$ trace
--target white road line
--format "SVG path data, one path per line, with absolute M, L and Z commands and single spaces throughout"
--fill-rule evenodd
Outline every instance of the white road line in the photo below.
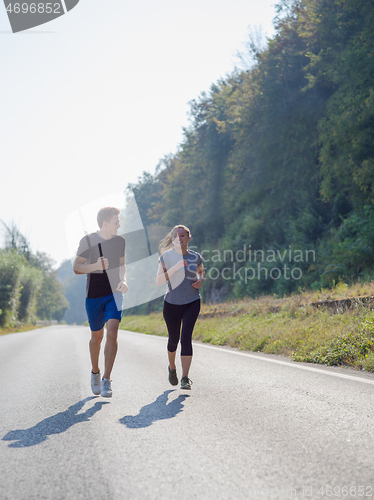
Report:
M 294 368 L 319 373 L 317 374 L 332 376 L 364 383 L 374 385 L 374 379 L 372 380 L 360 377 L 361 376 L 352 376 L 333 372 L 317 368 L 306 366 L 293 361 L 288 362 L 261 356 L 254 355 L 247 352 L 243 352 L 235 350 L 227 349 L 220 347 L 198 343 L 193 342 L 194 347 L 201 347 L 231 354 L 252 358 L 258 361 L 263 361 L 282 365 L 286 366 L 290 368 Z M 152 335 L 153 337 L 157 337 L 164 340 L 168 338 L 166 336 L 162 336 Z M 136 333 L 135 331 L 130 333 Z
M 287 362 L 269 358 L 255 355 L 249 353 L 232 350 L 224 349 L 214 346 L 198 343 L 200 344 L 194 344 L 194 346 L 199 347 L 216 350 L 216 351 L 223 352 L 223 351 L 231 354 L 253 358 L 258 361 L 263 361 L 282 365 L 286 366 L 290 368 L 295 368 L 318 373 L 322 375 L 326 375 L 360 382 L 368 384 L 374 385 L 374 380 L 364 378 L 357 376 L 352 376 L 339 373 L 334 373 L 329 371 L 307 366 L 300 364 L 296 362 Z

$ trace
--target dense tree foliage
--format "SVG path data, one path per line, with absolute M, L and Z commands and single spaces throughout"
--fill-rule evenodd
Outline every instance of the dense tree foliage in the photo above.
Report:
M 19 230 L 15 224 L 7 225 L 2 221 L 4 233 L 4 248 L 0 250 L 0 327 L 11 326 L 21 323 L 33 322 L 37 319 L 61 320 L 68 306 L 62 287 L 56 276 L 56 272 L 53 268 L 54 262 L 49 256 L 42 252 L 32 253 L 28 240 Z
M 252 45 L 252 66 L 245 70 L 239 70 L 211 86 L 210 92 L 191 102 L 190 123 L 178 152 L 165 158 L 158 167 L 154 176 L 146 173 L 133 188 L 144 224 L 174 225 L 182 222 L 191 228 L 193 236 L 192 245 L 205 252 L 209 278 L 204 288 L 205 300 L 211 300 L 265 293 L 283 294 L 304 287 L 317 288 L 341 279 L 371 278 L 374 261 L 374 60 L 374 2 L 370 0 L 283 0 L 277 5 L 276 34 L 262 51 Z

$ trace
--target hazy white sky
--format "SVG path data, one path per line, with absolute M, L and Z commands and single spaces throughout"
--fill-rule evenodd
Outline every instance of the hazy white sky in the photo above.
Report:
M 79 4 L 67 14 L 51 22 L 27 31 L 12 34 L 4 6 L 0 5 L 0 65 L 1 69 L 0 118 L 1 191 L 0 202 L 0 218 L 7 223 L 15 222 L 32 243 L 32 249 L 48 252 L 58 263 L 71 256 L 65 227 L 70 215 L 79 208 L 111 194 L 124 191 L 129 182 L 135 183 L 144 170 L 153 173 L 160 158 L 175 151 L 182 139 L 182 127 L 188 124 L 188 102 L 209 90 L 211 84 L 232 71 L 237 62 L 236 53 L 247 39 L 249 26 L 261 26 L 269 38 L 274 32 L 272 22 L 275 12 L 276 0 L 158 0 L 80 0 Z

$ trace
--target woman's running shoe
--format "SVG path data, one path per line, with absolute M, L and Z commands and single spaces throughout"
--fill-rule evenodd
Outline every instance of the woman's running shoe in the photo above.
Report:
M 176 369 L 172 370 L 168 366 L 169 374 L 169 380 L 170 384 L 174 386 L 178 385 L 178 380 L 176 372 Z
M 181 380 L 181 389 L 185 389 L 190 390 L 191 388 L 192 382 L 188 377 L 184 376 Z

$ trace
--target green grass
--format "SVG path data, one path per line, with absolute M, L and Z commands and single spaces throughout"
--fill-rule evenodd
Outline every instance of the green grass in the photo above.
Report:
M 5 335 L 7 334 L 20 332 L 27 331 L 39 328 L 40 327 L 32 324 L 26 324 L 24 325 L 12 327 L 8 327 L 0 328 L 0 335 Z
M 303 361 L 331 365 L 342 365 L 374 372 L 374 314 L 367 308 L 362 306 L 356 307 L 353 311 L 342 314 L 333 314 L 329 309 L 318 309 L 308 304 L 322 300 L 331 300 L 374 295 L 374 283 L 350 286 L 339 284 L 331 290 L 322 290 L 318 292 L 304 292 L 280 299 L 273 297 L 264 297 L 254 300 L 248 300 L 212 305 L 203 304 L 201 313 L 194 330 L 194 339 L 217 345 L 226 345 L 245 350 L 288 356 L 295 361 Z M 124 316 L 120 328 L 138 332 L 166 336 L 167 332 L 161 313 L 153 313 L 147 316 Z

